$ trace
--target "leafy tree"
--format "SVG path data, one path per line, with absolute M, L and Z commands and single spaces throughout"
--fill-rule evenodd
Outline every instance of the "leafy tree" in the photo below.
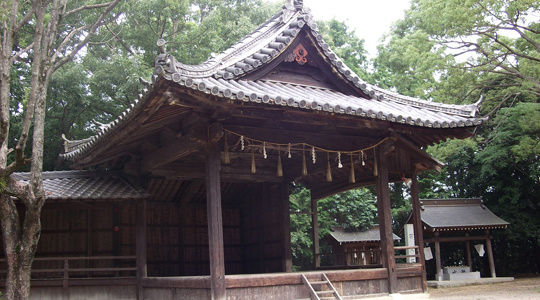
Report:
M 351 230 L 365 231 L 377 223 L 377 209 L 375 197 L 368 189 L 356 189 L 344 192 L 322 199 L 318 200 L 319 221 L 320 227 L 319 231 L 321 238 L 329 234 L 332 225 L 337 225 L 342 226 L 346 229 Z
M 165 38 L 167 42 L 167 50 L 183 63 L 196 64 L 208 59 L 213 51 L 225 50 L 233 43 L 247 34 L 268 18 L 277 10 L 277 4 L 267 4 L 257 0 L 243 1 L 163 1 L 145 0 L 126 3 L 122 3 L 120 8 L 123 12 L 122 22 L 111 23 L 98 32 L 91 43 L 87 45 L 85 53 L 75 61 L 62 67 L 52 78 L 47 101 L 47 125 L 45 147 L 51 151 L 45 151 L 44 170 L 68 168 L 68 163 L 58 159 L 58 153 L 63 151 L 62 133 L 68 139 L 81 139 L 92 135 L 96 125 L 93 121 L 107 123 L 116 119 L 137 97 L 143 87 L 138 79 L 152 73 L 158 49 L 156 42 L 158 38 Z
M 291 230 L 290 234 L 291 238 L 291 247 L 293 258 L 293 271 L 306 270 L 310 269 L 313 264 L 313 248 L 312 225 L 311 215 L 302 213 L 311 211 L 311 201 L 310 190 L 300 187 L 293 190 L 289 198 L 290 202 L 290 210 L 292 213 L 290 217 L 291 221 Z
M 3 2 L 0 7 L 0 18 L 2 34 L 0 38 L 0 215 L 5 254 L 7 258 L 6 299 L 28 299 L 30 288 L 30 272 L 41 230 L 40 219 L 41 209 L 45 201 L 42 183 L 43 150 L 47 91 L 53 74 L 72 59 L 86 45 L 101 26 L 114 22 L 119 15 L 112 12 L 120 1 L 98 2 L 86 5 L 83 1 L 24 1 L 12 0 Z M 26 164 L 30 164 L 30 179 L 27 184 L 13 180 L 10 175 Z M 21 89 L 15 85 L 11 86 L 13 80 L 18 78 L 29 83 L 22 98 L 16 92 Z M 16 116 L 14 120 L 20 119 L 20 131 L 16 133 L 10 130 L 11 114 Z M 25 217 L 20 219 L 14 199 L 20 201 L 25 207 Z M 31 136 L 31 157 L 28 158 L 27 144 Z
M 364 46 L 365 41 L 357 36 L 354 30 L 350 30 L 347 24 L 342 21 L 335 20 L 335 18 L 329 21 L 318 22 L 317 24 L 325 42 L 327 42 L 330 47 L 345 64 L 361 78 L 366 81 L 371 82 L 370 74 L 368 73 L 369 65 L 367 58 L 367 52 Z
M 397 22 L 383 44 L 378 47 L 379 55 L 374 61 L 374 77 L 380 85 L 407 95 L 416 96 L 453 104 L 474 103 L 483 95 L 482 113 L 491 117 L 490 123 L 476 129 L 474 138 L 465 140 L 452 140 L 430 147 L 428 151 L 448 164 L 441 173 L 424 173 L 420 179 L 422 198 L 481 197 L 489 208 L 504 219 L 512 223 L 507 231 L 494 231 L 494 249 L 497 257 L 504 257 L 504 260 L 496 261 L 498 270 L 508 274 L 525 271 L 538 272 L 540 259 L 537 254 L 540 243 L 538 224 L 533 216 L 539 213 L 538 187 L 539 180 L 538 149 L 538 129 L 540 125 L 538 111 L 539 34 L 536 16 L 540 2 L 534 1 L 496 1 L 414 0 L 404 19 Z
M 377 209 L 375 201 L 375 196 L 367 189 L 363 188 L 348 191 L 318 200 L 318 218 L 320 249 L 324 252 L 327 246 L 325 240 L 330 234 L 332 226 L 338 225 L 350 230 L 358 230 L 363 231 L 368 229 L 377 223 Z M 302 270 L 311 269 L 313 264 L 313 244 L 311 215 L 305 214 L 293 214 L 291 216 L 291 243 L 293 254 L 293 268 L 296 270 Z M 292 212 L 311 212 L 311 202 L 310 191 L 301 187 L 299 187 L 292 192 L 290 199 L 290 207 Z

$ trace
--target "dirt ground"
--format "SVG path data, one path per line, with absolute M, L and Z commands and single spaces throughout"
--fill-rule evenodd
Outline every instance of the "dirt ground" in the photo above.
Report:
M 449 300 L 502 300 L 511 299 L 540 300 L 540 277 L 535 277 L 533 278 L 516 278 L 514 281 L 494 284 L 465 286 L 460 287 L 440 288 L 429 288 L 430 299 Z

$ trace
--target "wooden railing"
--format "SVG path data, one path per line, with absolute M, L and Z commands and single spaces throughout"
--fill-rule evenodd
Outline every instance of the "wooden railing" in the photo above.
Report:
M 405 263 L 408 263 L 408 259 L 406 258 L 410 258 L 412 257 L 416 258 L 416 262 L 420 262 L 419 246 L 395 246 L 394 248 L 395 252 L 400 251 L 405 251 L 406 254 L 407 250 L 414 249 L 414 253 L 416 254 L 395 255 L 396 262 L 398 262 L 399 259 L 405 259 Z
M 31 274 L 46 273 L 59 274 L 55 277 L 62 277 L 65 281 L 64 285 L 67 285 L 67 281 L 70 277 L 70 274 L 77 273 L 86 273 L 89 277 L 99 272 L 106 272 L 114 276 L 118 277 L 121 271 L 122 272 L 134 273 L 130 276 L 125 276 L 123 273 L 123 277 L 136 277 L 137 275 L 136 256 L 94 256 L 90 257 L 60 257 L 34 258 L 34 263 L 45 262 L 58 262 L 58 265 L 63 265 L 58 268 L 38 268 L 32 267 Z M 132 261 L 133 267 L 80 267 L 70 268 L 70 262 L 74 261 L 86 261 L 85 265 L 90 266 L 92 265 L 91 261 L 111 261 L 111 265 L 121 265 L 120 261 Z M 0 270 L 0 274 L 5 274 L 8 272 L 5 268 L 6 259 L 0 259 L 0 263 L 3 263 L 4 267 Z
M 369 249 L 367 250 L 362 250 L 352 251 L 337 253 L 316 253 L 315 258 L 318 262 L 317 267 L 324 268 L 355 267 L 359 268 L 366 267 L 372 267 L 377 266 L 381 264 L 381 249 Z M 323 259 L 327 257 L 330 259 Z

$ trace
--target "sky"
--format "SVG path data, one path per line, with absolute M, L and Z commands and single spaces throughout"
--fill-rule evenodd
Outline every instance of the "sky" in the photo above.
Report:
M 354 29 L 357 36 L 365 40 L 365 48 L 369 53 L 368 57 L 372 58 L 376 56 L 376 48 L 378 41 L 384 33 L 388 33 L 393 22 L 404 17 L 404 10 L 409 8 L 410 4 L 409 0 L 304 0 L 304 7 L 308 7 L 312 10 L 311 14 L 314 16 L 315 20 L 330 20 L 335 17 L 339 21 L 345 21 L 349 28 Z

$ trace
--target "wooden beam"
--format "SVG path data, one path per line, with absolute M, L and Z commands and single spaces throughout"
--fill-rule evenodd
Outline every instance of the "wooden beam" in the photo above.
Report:
M 441 172 L 442 168 L 445 164 L 439 161 L 424 151 L 418 146 L 409 141 L 400 135 L 394 132 L 392 134 L 392 138 L 395 142 L 396 146 L 402 148 L 411 154 L 412 157 L 419 159 L 421 163 L 425 163 L 426 164 L 437 171 L 437 172 Z
M 377 204 L 379 217 L 381 244 L 381 250 L 383 262 L 383 266 L 388 269 L 388 286 L 390 295 L 399 291 L 396 269 L 395 254 L 393 242 L 393 238 L 391 212 L 389 189 L 388 170 L 388 161 L 386 156 L 382 153 L 381 149 L 377 148 L 376 151 L 377 158 L 376 163 L 378 172 L 377 183 Z
M 146 199 L 138 199 L 136 207 L 136 253 L 137 257 L 136 261 L 137 269 L 137 300 L 144 300 L 143 285 L 143 278 L 147 278 L 147 262 L 146 255 L 147 257 L 146 240 Z
M 257 164 L 257 172 L 253 174 L 250 166 L 243 166 L 231 164 L 232 165 L 222 165 L 220 174 L 222 182 L 274 182 L 279 183 L 283 182 L 283 179 L 276 176 L 276 172 L 275 165 L 271 167 L 265 167 Z M 151 175 L 173 179 L 188 180 L 200 179 L 205 178 L 205 173 L 202 165 L 198 163 L 185 163 L 175 162 L 152 171 Z
M 368 172 L 356 173 L 356 183 L 350 183 L 348 176 L 336 179 L 329 183 L 322 183 L 317 185 L 317 187 L 311 187 L 313 197 L 320 199 L 342 192 L 352 189 L 357 188 L 375 185 L 376 183 L 376 179 L 373 175 L 373 171 L 366 171 Z M 389 182 L 401 182 L 401 175 L 392 174 L 389 178 Z
M 209 254 L 210 266 L 210 275 L 211 299 L 216 300 L 226 300 L 225 264 L 224 257 L 222 212 L 221 203 L 221 181 L 220 177 L 221 161 L 218 141 L 209 135 L 206 150 L 206 158 L 205 162 L 206 170 L 207 213 L 208 221 Z
M 188 155 L 199 151 L 204 146 L 206 138 L 206 134 L 202 135 L 202 132 L 198 132 L 201 131 L 196 129 L 190 132 L 191 134 L 175 140 L 167 144 L 161 148 L 144 156 L 141 161 L 141 174 L 145 174 L 150 172 L 154 169 L 172 162 Z
M 437 240 L 441 243 L 451 243 L 456 242 L 473 241 L 484 240 L 489 239 L 489 236 L 475 236 L 455 237 L 440 237 L 436 238 L 427 239 L 426 242 L 433 243 Z M 440 232 L 436 232 L 433 234 L 437 233 L 438 234 Z
M 414 170 L 412 178 L 411 193 L 413 224 L 416 246 L 418 246 L 419 258 L 419 262 L 422 266 L 421 270 L 422 274 L 422 288 L 423 292 L 427 293 L 427 278 L 425 260 L 423 234 L 420 203 L 419 194 L 418 181 L 417 177 L 418 175 L 416 170 Z
M 336 132 L 332 133 L 311 132 L 294 130 L 294 126 L 288 129 L 280 128 L 269 128 L 248 126 L 236 125 L 225 125 L 225 128 L 234 132 L 245 136 L 251 138 L 259 139 L 275 143 L 306 143 L 330 150 L 351 151 L 361 149 L 374 144 L 380 141 L 370 137 L 363 137 L 356 135 L 343 135 Z M 308 152 L 310 149 L 306 149 Z

